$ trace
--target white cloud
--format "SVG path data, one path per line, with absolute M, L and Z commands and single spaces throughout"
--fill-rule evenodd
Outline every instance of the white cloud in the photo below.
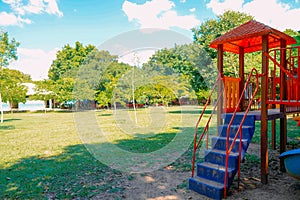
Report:
M 60 17 L 64 15 L 63 14 L 59 9 L 57 4 L 57 0 L 27 0 L 29 1 L 21 0 L 1 0 L 6 4 L 10 5 L 12 12 L 8 15 L 10 15 L 10 21 L 8 21 L 4 23 L 2 21 L 2 24 L 6 24 L 6 26 L 11 25 L 17 25 L 28 24 L 29 21 L 32 22 L 28 19 L 22 19 L 21 15 L 22 16 L 23 16 L 27 14 L 40 14 L 47 13 L 52 15 L 56 15 Z M 14 24 L 12 19 L 13 15 L 16 19 L 14 20 L 15 22 L 17 18 L 18 23 L 14 22 Z M 3 13 L 2 11 L 2 15 L 4 15 Z
M 47 52 L 41 49 L 36 49 L 18 48 L 18 61 L 13 61 L 8 68 L 15 69 L 22 71 L 23 73 L 31 75 L 32 79 L 35 80 L 40 80 L 44 79 L 48 77 L 48 71 L 51 65 L 53 60 L 56 58 L 56 54 L 58 50 L 59 49 L 54 49 L 50 51 Z
M 56 0 L 43 0 L 48 3 L 48 4 L 45 10 L 47 13 L 56 15 L 62 17 L 63 15 L 63 13 L 59 10 Z
M 185 3 L 187 1 L 185 0 L 180 0 L 181 3 Z
M 43 12 L 44 8 L 44 2 L 41 0 L 30 0 L 28 4 L 29 5 L 27 5 L 22 8 L 25 12 L 30 13 L 37 14 L 41 14 Z
M 23 3 L 22 5 L 22 0 L 2 0 L 3 2 L 4 3 L 9 4 L 14 13 L 19 15 L 23 15 L 25 14 L 23 8 L 22 9 Z
M 124 2 L 122 8 L 124 12 L 127 16 L 129 21 L 135 22 L 139 25 L 141 29 L 146 28 L 151 28 L 168 29 L 172 27 L 178 27 L 184 29 L 190 29 L 194 27 L 201 22 L 193 15 L 179 16 L 175 10 L 174 11 L 175 5 L 173 1 L 167 0 L 152 0 L 142 4 L 138 4 L 127 1 Z
M 222 2 L 223 1 L 215 0 L 210 0 L 210 1 L 207 5 L 206 4 L 207 8 L 211 8 L 213 12 L 217 15 L 220 15 L 224 13 L 225 11 L 230 10 L 240 10 L 242 8 L 243 2 L 245 0 L 226 0 Z
M 244 11 L 256 17 L 255 18 L 255 19 L 264 23 L 268 24 L 273 27 L 283 30 L 287 28 L 290 28 L 296 30 L 300 30 L 300 24 L 294 19 L 299 19 L 300 17 L 300 8 L 296 9 L 292 9 L 286 4 L 278 2 L 275 0 L 268 0 L 267 3 L 264 1 L 255 0 L 253 1 L 248 3 L 244 5 Z M 268 10 L 266 13 L 266 9 Z
M 24 24 L 30 24 L 32 23 L 31 20 L 27 19 L 23 19 L 23 18 L 12 13 L 1 12 L 0 15 L 0 26 L 22 26 Z
M 197 11 L 196 10 L 196 8 L 192 8 L 188 11 L 193 12 Z
M 291 8 L 288 4 L 281 2 L 277 0 L 254 0 L 245 3 L 244 0 L 226 0 L 222 1 L 218 0 L 211 0 L 206 6 L 211 9 L 215 14 L 219 15 L 223 14 L 227 10 L 232 10 L 244 12 L 249 14 L 253 16 L 256 20 L 266 24 L 283 31 L 287 28 L 290 28 L 294 30 L 300 30 L 300 25 L 296 19 L 300 19 L 300 8 Z

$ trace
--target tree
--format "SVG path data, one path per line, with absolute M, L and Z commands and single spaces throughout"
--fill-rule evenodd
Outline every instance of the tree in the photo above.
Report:
M 54 92 L 56 101 L 61 103 L 72 100 L 98 100 L 100 105 L 107 106 L 110 102 L 113 89 L 118 79 L 129 66 L 124 64 L 117 63 L 117 56 L 112 55 L 107 51 L 102 50 L 98 51 L 94 46 L 90 45 L 85 47 L 80 43 L 76 41 L 76 45 L 73 49 L 70 45 L 66 45 L 62 50 L 57 53 L 57 57 L 53 62 L 48 74 L 53 86 L 51 91 Z
M 213 75 L 215 70 L 213 68 L 212 63 L 210 58 L 200 44 L 192 43 L 193 44 L 178 45 L 173 48 L 169 49 L 163 49 L 156 52 L 150 59 L 148 63 L 144 65 L 144 69 L 151 72 L 156 70 L 160 74 L 168 75 L 176 73 L 181 75 L 184 79 L 188 81 L 196 94 L 203 94 L 204 93 L 198 93 L 202 90 L 206 90 L 208 86 L 210 86 L 212 80 L 207 75 Z M 205 98 L 199 95 L 198 95 L 198 99 Z
M 67 77 L 72 77 L 76 76 L 77 71 L 84 62 L 85 58 L 92 52 L 95 51 L 96 47 L 92 45 L 87 45 L 85 48 L 80 42 L 76 41 L 74 49 L 68 44 L 64 46 L 62 50 L 58 51 L 56 55 L 56 59 L 53 61 L 51 66 L 48 72 L 48 76 L 50 80 L 56 81 L 62 78 Z
M 55 87 L 55 82 L 51 80 L 47 79 L 47 80 L 36 81 L 34 82 L 35 86 L 35 94 L 31 96 L 30 95 L 30 99 L 39 100 L 44 100 L 45 102 L 49 100 L 56 98 L 54 97 L 56 96 L 54 91 Z
M 192 30 L 194 34 L 194 41 L 202 45 L 212 58 L 216 58 L 217 56 L 216 51 L 213 49 L 209 48 L 209 45 L 213 40 L 229 31 L 234 28 L 244 23 L 253 19 L 253 16 L 251 16 L 241 12 L 231 11 L 227 11 L 223 14 L 217 16 L 217 19 L 210 19 L 204 22 L 198 27 L 193 28 Z
M 216 62 L 217 53 L 215 49 L 210 48 L 209 45 L 213 40 L 231 30 L 236 27 L 253 19 L 253 16 L 241 12 L 231 11 L 227 11 L 223 14 L 217 16 L 217 19 L 210 19 L 204 22 L 198 27 L 193 28 L 192 30 L 194 34 L 194 41 L 202 46 L 209 54 L 212 59 Z M 238 76 L 238 68 L 239 64 L 238 59 L 238 55 L 224 52 L 224 74 L 228 76 Z M 251 65 L 247 64 L 245 67 L 245 72 L 247 72 L 260 63 L 261 63 L 261 58 L 260 53 L 253 53 L 253 55 L 246 54 L 245 57 L 246 63 L 251 63 Z
M 28 89 L 23 83 L 31 81 L 30 76 L 23 73 L 17 70 L 13 70 L 4 68 L 6 69 L 2 69 L 2 71 L 0 75 L 0 89 L 2 92 L 2 100 L 6 102 L 9 102 L 12 109 L 13 104 L 21 102 L 24 103 L 26 102 L 26 94 Z
M 39 89 L 41 90 L 38 95 L 43 96 L 43 98 L 50 98 L 54 97 L 57 102 L 63 103 L 63 102 L 76 99 L 74 96 L 73 91 L 76 82 L 76 78 L 78 71 L 83 64 L 85 60 L 92 52 L 96 51 L 96 47 L 92 45 L 88 45 L 84 47 L 81 43 L 77 41 L 74 48 L 68 44 L 64 46 L 61 50 L 57 52 L 56 58 L 53 62 L 48 72 L 48 76 L 50 80 L 43 83 L 39 84 Z M 45 91 L 51 91 L 51 95 L 44 95 Z M 79 99 L 78 91 L 76 94 Z
M 104 107 L 108 107 L 111 105 L 113 98 L 115 102 L 118 101 L 121 103 L 125 102 L 125 100 L 131 92 L 128 92 L 128 87 L 120 89 L 121 86 L 119 82 L 120 78 L 129 71 L 129 70 L 133 68 L 127 64 L 115 62 L 113 62 L 102 72 L 96 90 L 96 99 L 99 105 Z M 117 92 L 118 95 L 114 96 L 114 92 Z
M 177 100 L 179 96 L 184 96 L 191 93 L 192 90 L 189 82 L 184 79 L 183 76 L 177 73 L 168 73 L 168 75 L 160 73 L 160 72 L 155 70 L 151 70 L 151 68 L 141 68 L 135 67 L 135 72 L 133 76 L 132 70 L 128 70 L 118 81 L 114 89 L 112 97 L 116 101 L 121 102 L 126 102 L 131 103 L 134 98 L 138 104 L 163 104 L 167 106 L 172 100 Z M 132 79 L 134 79 L 134 94 L 132 91 Z M 170 72 L 172 70 L 166 70 Z
M 83 63 L 77 72 L 75 78 L 75 86 L 73 91 L 74 95 L 74 99 L 82 100 L 83 99 L 94 100 L 98 100 L 98 103 L 103 106 L 107 106 L 110 101 L 111 94 L 114 82 L 118 80 L 119 74 L 123 74 L 121 64 L 117 62 L 117 56 L 111 55 L 108 51 L 100 50 L 102 51 L 94 50 L 86 57 Z
M 93 89 L 97 89 L 97 88 L 99 84 L 99 79 L 101 79 L 106 70 L 112 66 L 117 63 L 117 56 L 111 55 L 108 51 L 100 50 L 102 51 L 94 50 L 86 57 L 83 63 L 74 77 L 81 80 L 82 81 L 86 81 Z
M 184 96 L 187 94 L 190 94 L 189 89 L 190 89 L 187 81 L 183 79 L 183 76 L 182 76 L 174 74 L 172 75 L 157 75 L 147 78 L 148 82 L 148 83 L 137 88 L 136 95 L 136 99 L 141 102 L 141 101 L 145 101 L 146 97 L 148 100 L 149 104 L 162 104 L 166 106 L 174 100 L 178 100 L 179 97 Z
M 291 36 L 292 37 L 294 37 L 296 39 L 297 43 L 292 46 L 299 46 L 300 44 L 300 31 L 295 31 L 291 29 L 287 29 L 283 32 Z
M 62 78 L 55 82 L 54 89 L 54 91 L 56 95 L 56 101 L 59 102 L 63 103 L 64 102 L 69 101 L 74 99 L 73 94 L 73 90 L 75 83 L 75 79 L 70 77 L 65 77 L 67 78 Z
M 0 34 L 0 70 L 1 72 L 3 68 L 9 65 L 9 62 L 12 60 L 17 60 L 17 47 L 19 46 L 19 42 L 17 42 L 14 38 L 10 40 L 7 32 L 1 33 Z M 2 97 L 2 90 L 0 90 L 0 100 L 1 118 L 1 123 L 3 123 L 3 116 Z M 1 86 L 3 86 L 2 84 Z

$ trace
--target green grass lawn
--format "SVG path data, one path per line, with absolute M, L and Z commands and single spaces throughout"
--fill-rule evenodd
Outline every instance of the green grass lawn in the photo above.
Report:
M 0 198 L 15 198 L 30 199 L 51 197 L 64 198 L 92 195 L 92 191 L 97 188 L 97 192 L 108 190 L 110 186 L 105 183 L 101 185 L 98 181 L 105 178 L 106 174 L 104 173 L 107 167 L 93 159 L 82 144 L 76 132 L 72 113 L 49 113 L 45 114 L 35 113 L 22 113 L 18 114 L 13 114 L 5 115 L 6 120 L 4 124 L 0 126 L 1 130 L 1 160 L 0 164 L 1 168 L 0 179 Z
M 115 193 L 122 192 L 124 186 L 122 180 L 132 179 L 132 176 L 112 169 L 103 164 L 96 159 L 87 151 L 80 138 L 75 125 L 74 113 L 68 112 L 50 112 L 48 113 L 21 113 L 5 114 L 5 122 L 0 125 L 0 143 L 1 149 L 0 158 L 0 199 L 7 198 L 35 199 L 38 198 L 72 198 L 83 197 L 88 198 L 100 193 L 107 192 Z M 132 134 L 124 134 L 116 124 L 121 124 L 121 128 L 125 129 L 128 121 L 116 120 L 111 110 L 95 112 L 98 123 L 102 130 L 109 133 L 109 141 L 128 151 L 135 152 L 150 152 L 159 149 L 170 142 L 176 134 L 180 134 L 186 130 L 190 135 L 192 141 L 193 127 L 200 110 L 193 108 L 186 108 L 182 115 L 179 107 L 165 109 L 163 113 L 165 120 L 162 127 L 154 132 L 148 133 L 145 128 L 151 121 L 146 109 L 139 109 L 137 114 L 138 120 L 138 126 L 142 128 L 143 132 L 135 132 Z M 134 118 L 133 111 L 124 111 L 130 118 Z M 180 167 L 185 167 L 186 163 L 176 165 Z M 148 134 L 152 134 L 146 137 L 140 137 Z M 189 162 L 186 166 L 190 166 Z M 132 131 L 139 131 L 139 129 Z
M 83 144 L 77 131 L 73 112 L 50 112 L 48 113 L 21 113 L 5 114 L 5 122 L 0 125 L 0 199 L 8 198 L 13 199 L 72 198 L 88 198 L 104 192 L 109 193 L 122 193 L 125 181 L 134 179 L 134 175 L 119 172 L 108 167 L 97 160 L 89 153 Z M 148 109 L 139 109 L 137 115 L 137 126 L 132 128 L 127 119 L 135 120 L 133 111 L 119 111 L 118 117 L 114 117 L 113 112 L 109 110 L 94 112 L 101 131 L 108 133 L 108 141 L 125 150 L 135 153 L 147 153 L 160 149 L 172 141 L 176 134 L 185 134 L 192 143 L 195 124 L 201 108 L 189 107 L 171 107 L 160 112 L 164 120 L 159 127 L 152 127 L 150 132 L 146 128 L 152 121 L 162 118 L 151 119 Z M 191 148 L 183 156 L 172 164 L 180 170 L 190 171 Z M 288 119 L 288 136 L 296 141 L 300 142 L 300 127 L 296 127 L 296 122 Z M 259 143 L 260 130 L 258 122 L 253 140 Z M 211 127 L 212 132 L 217 129 Z

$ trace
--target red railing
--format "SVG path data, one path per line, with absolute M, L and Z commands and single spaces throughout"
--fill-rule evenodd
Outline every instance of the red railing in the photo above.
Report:
M 238 137 L 239 136 L 240 136 L 238 164 L 238 183 L 239 185 L 240 175 L 240 165 L 241 161 L 242 141 L 242 126 L 251 107 L 251 105 L 258 90 L 259 83 L 258 78 L 263 75 L 259 75 L 257 69 L 253 68 L 250 73 L 246 82 L 244 88 L 237 104 L 236 105 L 235 110 L 229 123 L 228 126 L 226 134 L 227 139 L 226 142 L 226 157 L 225 166 L 224 187 L 224 197 L 225 199 L 227 194 L 228 168 L 229 156 L 233 148 Z M 253 75 L 256 79 L 256 86 L 252 97 L 250 98 L 248 106 L 244 113 L 244 115 L 241 121 L 240 125 L 230 146 L 229 145 L 230 133 L 230 129 L 236 115 L 239 109 L 239 105 L 240 105 L 244 96 L 246 89 L 248 86 Z
M 295 47 L 284 48 L 287 52 L 288 58 L 286 59 L 287 63 L 287 68 L 291 71 L 296 72 L 297 70 L 296 65 L 299 66 L 298 61 L 299 63 L 300 55 L 300 46 L 293 46 Z
M 223 79 L 222 75 L 220 74 L 217 79 L 208 98 L 204 107 L 196 124 L 194 134 L 194 144 L 193 148 L 192 167 L 192 177 L 194 177 L 194 173 L 196 157 L 196 152 L 206 132 L 206 149 L 208 149 L 208 134 L 209 124 L 215 111 L 217 106 L 219 103 L 222 96 L 223 91 L 220 93 L 218 97 L 215 105 L 208 120 L 204 129 L 198 141 L 197 142 L 198 134 L 198 128 L 202 118 L 205 112 L 207 107 L 211 101 L 211 98 L 215 90 L 218 85 Z M 223 84 L 222 82 L 221 84 Z
M 268 67 L 273 71 L 270 72 L 271 76 L 267 80 L 272 80 L 272 84 L 270 89 L 269 98 L 267 104 L 281 104 L 291 106 L 300 106 L 300 69 L 299 65 L 300 57 L 300 46 L 292 47 L 276 49 L 270 50 L 268 53 L 264 52 L 268 59 L 270 59 L 274 64 L 273 68 Z M 286 97 L 283 96 L 282 89 L 279 94 L 277 88 L 283 88 L 280 80 L 282 75 L 285 75 L 284 79 L 286 83 Z M 279 51 L 281 56 L 287 56 L 286 63 L 286 67 L 282 66 L 277 55 Z

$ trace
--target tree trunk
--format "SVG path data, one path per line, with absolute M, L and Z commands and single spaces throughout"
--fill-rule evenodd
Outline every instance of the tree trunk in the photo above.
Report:
M 12 114 L 14 109 L 18 109 L 18 102 L 10 102 L 9 105 L 10 103 L 11 112 Z
M 11 109 L 18 109 L 19 108 L 18 103 L 19 102 L 10 102 L 10 105 Z
M 49 108 L 50 104 L 49 106 L 49 100 L 44 100 L 44 102 L 45 108 Z

